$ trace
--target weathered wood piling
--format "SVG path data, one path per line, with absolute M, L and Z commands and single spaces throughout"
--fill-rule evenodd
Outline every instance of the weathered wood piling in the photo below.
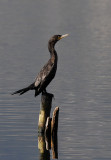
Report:
M 48 93 L 44 93 L 43 95 L 42 93 L 41 100 L 40 111 L 39 115 L 38 130 L 39 133 L 44 133 L 45 129 L 45 128 L 47 117 L 50 117 L 50 114 L 52 103 L 53 94 Z
M 38 136 L 38 147 L 40 151 L 40 156 L 45 158 L 46 155 L 47 159 L 48 160 L 49 158 L 49 152 L 46 151 L 50 151 L 48 150 L 52 149 L 52 157 L 55 159 L 59 158 L 58 157 L 58 143 L 57 139 L 58 123 L 59 111 L 59 107 L 56 107 L 53 112 L 52 118 L 50 118 L 50 113 L 52 105 L 52 102 L 53 94 L 47 93 L 43 93 L 45 94 L 42 94 L 41 98 L 40 111 L 39 115 L 38 130 L 39 135 Z M 42 158 L 40 159 L 42 160 Z

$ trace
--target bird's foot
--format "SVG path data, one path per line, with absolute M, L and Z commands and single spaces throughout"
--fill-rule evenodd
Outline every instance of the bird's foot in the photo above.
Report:
M 46 89 L 42 91 L 42 95 L 48 95 L 52 97 L 53 98 L 54 98 L 54 94 L 50 93 L 47 92 Z

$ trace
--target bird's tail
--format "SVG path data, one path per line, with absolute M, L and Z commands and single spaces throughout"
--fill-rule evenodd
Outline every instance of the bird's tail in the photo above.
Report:
M 20 94 L 21 95 L 30 90 L 33 90 L 34 88 L 34 83 L 32 84 L 27 87 L 14 92 L 13 94 L 12 92 L 12 95 L 16 94 Z

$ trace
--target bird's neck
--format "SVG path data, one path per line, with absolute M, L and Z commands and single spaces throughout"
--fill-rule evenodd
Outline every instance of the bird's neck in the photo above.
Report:
M 50 44 L 49 42 L 48 47 L 51 57 L 55 57 L 57 60 L 57 53 L 54 47 L 55 47 L 55 44 L 51 43 Z

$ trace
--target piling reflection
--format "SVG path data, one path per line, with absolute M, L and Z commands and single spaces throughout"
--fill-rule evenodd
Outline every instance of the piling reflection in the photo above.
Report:
M 58 145 L 57 132 L 56 134 L 50 137 L 51 136 L 39 135 L 38 136 L 38 147 L 40 154 L 40 160 L 50 160 L 50 151 L 52 151 L 52 159 L 58 159 Z

